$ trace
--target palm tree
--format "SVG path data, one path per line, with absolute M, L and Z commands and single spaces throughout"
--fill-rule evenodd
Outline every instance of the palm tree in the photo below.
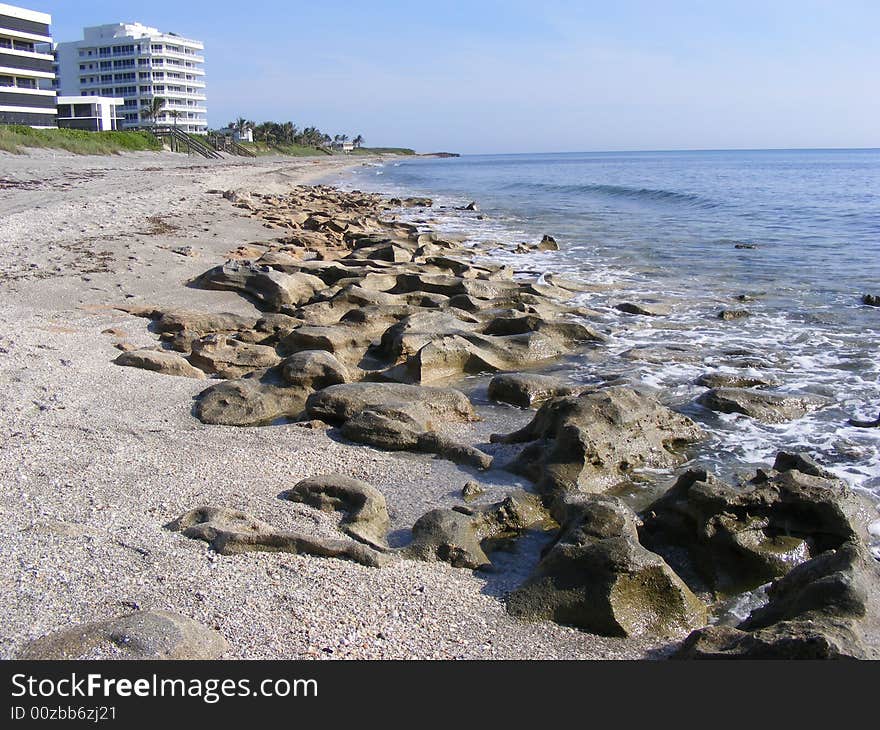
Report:
M 141 109 L 141 118 L 144 120 L 152 120 L 157 121 L 160 114 L 164 111 L 166 100 L 160 97 L 154 97 L 150 103 Z
M 169 113 L 173 120 L 175 128 L 177 125 L 179 117 L 180 118 L 184 115 L 180 110 L 172 109 Z
M 354 145 L 359 148 L 362 146 L 365 140 L 361 134 L 359 134 L 354 138 L 353 143 Z
M 292 143 L 298 132 L 297 127 L 291 122 L 289 121 L 281 125 L 281 132 L 284 142 L 288 143 Z

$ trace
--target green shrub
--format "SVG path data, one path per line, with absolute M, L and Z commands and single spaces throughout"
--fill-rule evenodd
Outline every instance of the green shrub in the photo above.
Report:
M 91 132 L 82 130 L 60 129 L 34 129 L 25 125 L 0 126 L 0 150 L 19 154 L 25 148 L 63 149 L 74 154 L 87 155 L 104 155 L 132 151 L 155 151 L 163 149 L 161 143 L 148 132 L 138 131 L 121 131 Z

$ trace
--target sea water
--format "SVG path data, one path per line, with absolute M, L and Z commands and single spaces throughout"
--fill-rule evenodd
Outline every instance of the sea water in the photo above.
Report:
M 466 233 L 472 242 L 503 244 L 492 255 L 532 275 L 555 271 L 595 286 L 575 300 L 596 312 L 591 323 L 610 337 L 607 345 L 564 363 L 565 373 L 574 382 L 593 384 L 620 376 L 653 388 L 664 402 L 690 416 L 708 431 L 710 438 L 695 450 L 692 461 L 723 475 L 745 474 L 756 466 L 769 466 L 780 449 L 806 451 L 852 485 L 880 500 L 880 430 L 848 426 L 848 419 L 874 420 L 880 411 L 880 309 L 861 304 L 863 293 L 880 294 L 880 150 L 799 150 L 544 154 L 401 160 L 362 167 L 347 175 L 345 186 L 396 194 L 433 196 L 434 208 L 409 212 L 409 218 L 448 232 Z M 779 381 L 773 392 L 824 395 L 829 406 L 784 424 L 766 425 L 742 415 L 712 413 L 695 402 L 704 389 L 693 381 L 708 371 L 747 374 Z M 673 303 L 672 315 L 662 317 L 631 316 L 616 310 L 615 304 L 655 297 Z M 512 254 L 511 244 L 538 241 L 543 234 L 553 235 L 562 247 L 560 252 Z M 728 322 L 717 318 L 722 309 L 746 309 L 749 317 Z M 479 213 L 457 210 L 472 201 L 479 203 Z

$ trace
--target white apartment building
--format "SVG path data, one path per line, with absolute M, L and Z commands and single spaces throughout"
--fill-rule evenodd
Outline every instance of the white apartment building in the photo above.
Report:
M 83 40 L 58 44 L 55 52 L 58 93 L 67 96 L 99 96 L 124 98 L 124 103 L 119 109 L 119 124 L 121 129 L 141 128 L 157 125 L 176 125 L 184 132 L 206 133 L 208 128 L 203 43 L 136 23 L 120 23 L 84 28 Z M 146 112 L 156 97 L 165 101 L 161 111 L 154 119 Z
M 52 55 L 40 47 L 52 43 L 50 29 L 51 15 L 0 3 L 0 124 L 16 124 L 37 127 L 54 127 L 56 123 L 56 93 L 53 87 L 54 76 Z

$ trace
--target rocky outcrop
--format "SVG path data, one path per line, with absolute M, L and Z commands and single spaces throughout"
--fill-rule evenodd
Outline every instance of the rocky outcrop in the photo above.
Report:
M 124 352 L 114 360 L 115 364 L 122 366 L 139 368 L 167 375 L 199 379 L 206 378 L 205 372 L 195 367 L 180 355 L 171 351 L 142 349 Z
M 412 542 L 401 552 L 407 557 L 418 560 L 447 562 L 455 567 L 477 569 L 488 567 L 491 563 L 484 548 L 486 541 L 505 535 L 517 534 L 535 525 L 544 523 L 549 519 L 536 496 L 518 490 L 499 502 L 476 510 L 462 507 L 453 509 L 436 509 L 424 514 L 412 527 Z
M 659 555 L 650 552 L 639 543 L 636 515 L 617 498 L 601 495 L 575 495 L 556 507 L 563 524 L 557 537 L 525 584 L 511 594 L 507 608 L 513 615 L 532 620 L 549 620 L 574 626 L 593 633 L 612 636 L 675 636 L 706 624 L 706 608 Z
M 469 422 L 477 420 L 477 416 L 469 399 L 460 391 L 450 388 L 429 387 L 392 383 L 359 382 L 328 387 L 310 396 L 307 403 L 307 411 L 310 417 L 338 424 L 351 419 L 369 407 L 398 405 L 407 406 L 418 405 L 433 417 L 452 422 Z
M 796 566 L 824 552 L 858 539 L 869 519 L 865 505 L 845 485 L 805 456 L 782 453 L 776 458 L 776 470 L 760 471 L 752 480 L 736 486 L 725 484 L 704 471 L 687 471 L 669 491 L 645 510 L 642 540 L 651 549 L 665 555 L 683 576 L 693 577 L 712 591 L 728 594 L 749 590 L 784 575 Z
M 506 403 L 524 408 L 532 408 L 554 397 L 570 395 L 574 392 L 575 388 L 556 377 L 532 373 L 511 373 L 494 376 L 487 389 L 490 400 Z
M 221 334 L 205 336 L 192 342 L 192 351 L 189 359 L 191 363 L 205 372 L 215 374 L 223 378 L 238 378 L 250 372 L 273 367 L 279 363 L 281 359 L 273 347 L 244 342 Z
M 827 405 L 827 399 L 818 396 L 806 395 L 783 395 L 746 389 L 725 387 L 710 390 L 699 397 L 698 402 L 708 409 L 723 413 L 739 413 L 762 422 L 772 424 L 794 420 Z
M 872 421 L 863 420 L 855 419 L 849 419 L 848 424 L 851 426 L 858 428 L 880 428 L 880 414 L 878 417 Z
M 347 368 L 334 356 L 328 352 L 320 350 L 305 350 L 297 353 L 285 359 L 281 364 L 281 376 L 285 382 L 291 385 L 312 390 L 320 390 L 324 388 L 349 382 L 351 376 Z
M 876 307 L 880 307 L 880 295 L 868 294 L 864 294 L 861 300 L 863 305 Z
M 319 278 L 303 273 L 284 273 L 267 266 L 260 266 L 247 261 L 231 261 L 207 271 L 192 282 L 194 286 L 207 289 L 216 289 L 237 291 L 252 298 L 266 311 L 289 313 L 295 311 L 296 307 L 305 304 L 314 297 L 315 293 L 326 287 Z
M 647 316 L 665 316 L 671 313 L 671 307 L 665 303 L 648 301 L 641 302 L 624 302 L 617 304 L 615 308 L 620 311 L 629 314 Z
M 470 515 L 450 509 L 434 509 L 419 518 L 412 528 L 413 541 L 404 551 L 407 557 L 432 562 L 446 562 L 454 567 L 476 569 L 487 567 L 491 563 L 483 549 Z
M 16 659 L 29 661 L 38 660 L 209 660 L 220 658 L 229 648 L 226 641 L 218 632 L 182 615 L 159 610 L 137 612 L 106 620 L 77 625 L 47 635 L 27 643 L 17 654 Z
M 492 457 L 473 447 L 458 443 L 432 430 L 431 415 L 427 408 L 420 404 L 389 403 L 367 407 L 352 418 L 344 422 L 341 428 L 342 435 L 349 440 L 388 450 L 404 450 L 436 454 L 452 461 L 485 470 L 491 467 Z
M 283 493 L 282 498 L 296 502 L 300 502 L 324 511 L 336 511 L 344 513 L 339 528 L 351 537 L 381 551 L 387 549 L 387 536 L 390 526 L 390 522 L 384 495 L 368 483 L 337 474 L 330 474 L 305 479 L 296 484 L 293 488 Z
M 195 312 L 181 309 L 155 310 L 149 313 L 154 321 L 153 327 L 160 337 L 174 349 L 184 353 L 190 353 L 192 341 L 212 334 L 232 335 L 257 328 L 259 318 L 228 313 Z
M 663 406 L 653 397 L 622 386 L 618 386 L 551 400 L 540 407 L 532 421 L 523 429 L 504 436 L 493 435 L 492 442 L 527 444 L 510 468 L 534 480 L 543 493 L 553 495 L 573 490 L 601 492 L 627 479 L 632 470 L 641 467 L 659 468 L 673 466 L 684 459 L 679 447 L 703 438 L 703 433 L 690 419 Z
M 675 653 L 674 658 L 697 659 L 880 659 L 880 568 L 859 540 L 850 540 L 799 565 L 768 588 L 769 603 L 756 610 L 737 627 L 710 626 L 692 633 Z
M 277 369 L 254 372 L 240 379 L 224 381 L 205 390 L 197 396 L 194 413 L 203 423 L 230 426 L 251 426 L 268 425 L 280 419 L 296 419 L 303 413 L 310 390 L 290 385 L 282 380 Z
M 182 533 L 186 537 L 206 541 L 218 554 L 231 555 L 257 551 L 292 553 L 351 560 L 369 567 L 380 567 L 388 563 L 389 556 L 357 541 L 328 539 L 278 529 L 243 512 L 225 507 L 202 507 L 186 513 L 167 526 L 170 530 Z
M 698 385 L 711 389 L 720 389 L 733 388 L 737 389 L 750 388 L 764 388 L 777 386 L 779 382 L 776 378 L 766 375 L 759 376 L 718 372 L 709 372 L 700 376 L 695 382 Z

